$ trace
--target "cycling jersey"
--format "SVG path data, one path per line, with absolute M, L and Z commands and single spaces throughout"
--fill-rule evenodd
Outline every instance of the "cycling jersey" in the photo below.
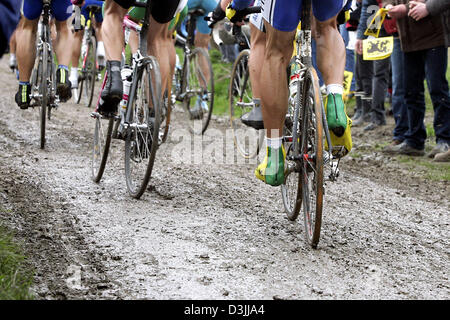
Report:
M 257 13 L 250 15 L 250 22 L 258 29 L 263 32 L 265 32 L 264 25 L 264 20 L 262 14 L 263 13 Z M 256 6 L 260 6 L 262 5 L 262 1 L 265 1 L 263 0 L 258 0 L 253 4 Z
M 180 2 L 184 0 L 152 0 L 151 13 L 152 16 L 158 23 L 163 24 L 167 23 L 171 21 L 175 15 L 180 3 Z M 128 9 L 133 6 L 135 0 L 113 0 L 123 8 Z M 145 1 L 139 1 L 144 3 Z
M 51 13 L 54 18 L 58 21 L 66 21 L 72 15 L 73 9 L 72 5 L 71 0 L 52 0 L 51 3 Z M 39 18 L 42 12 L 43 8 L 43 0 L 24 0 L 23 7 L 23 14 L 27 20 L 34 20 Z
M 189 10 L 196 9 L 203 9 L 205 12 L 205 14 L 196 18 L 196 25 L 197 31 L 203 34 L 210 34 L 211 30 L 208 25 L 208 22 L 204 20 L 204 16 L 205 17 L 216 8 L 218 0 L 189 0 L 188 2 L 188 6 Z
M 81 14 L 85 17 L 86 21 L 89 17 L 89 13 L 87 9 L 88 6 L 97 6 L 101 8 L 102 7 L 104 2 L 103 1 L 95 0 L 85 0 L 85 4 L 81 9 Z M 95 20 L 96 22 L 101 23 L 103 22 L 103 16 L 102 11 L 99 11 L 95 13 Z
M 276 29 L 280 31 L 292 31 L 296 29 L 301 17 L 302 1 L 300 0 L 261 0 L 262 12 L 263 18 L 267 21 Z M 325 21 L 337 15 L 344 6 L 346 0 L 312 0 L 312 8 L 315 18 L 320 21 Z M 252 0 L 234 0 L 232 5 L 235 10 L 241 10 L 249 6 Z

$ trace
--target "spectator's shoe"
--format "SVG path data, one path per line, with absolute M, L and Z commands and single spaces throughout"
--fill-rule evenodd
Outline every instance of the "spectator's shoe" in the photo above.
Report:
M 262 110 L 261 106 L 256 106 L 258 107 L 255 107 L 249 112 L 241 116 L 241 120 L 244 124 L 257 130 L 265 129 L 264 128 L 264 126 L 262 114 Z
M 278 186 L 284 183 L 284 166 L 286 154 L 283 144 L 281 148 L 275 149 L 268 147 L 266 149 L 266 155 L 262 163 L 258 165 L 254 173 L 257 178 L 262 181 L 272 186 Z
M 56 72 L 56 94 L 58 95 L 61 102 L 65 102 L 69 100 L 72 96 L 71 87 L 71 83 L 68 77 L 68 72 L 66 69 L 62 68 L 58 68 Z
M 438 153 L 435 155 L 433 160 L 436 162 L 450 162 L 450 149 L 445 152 L 441 153 Z
M 402 143 L 403 142 L 399 140 L 395 140 L 395 138 L 390 144 L 384 147 L 382 151 L 386 153 L 393 153 L 392 147 L 393 148 Z
M 406 141 L 403 141 L 403 142 L 386 150 L 383 150 L 387 153 L 392 154 L 400 154 L 414 156 L 424 156 L 425 153 L 423 149 L 418 149 L 414 148 L 409 145 L 408 145 Z
M 348 120 L 350 120 L 346 114 L 343 99 L 341 94 L 329 94 L 326 99 L 325 105 L 325 109 L 328 125 L 329 130 L 333 132 L 336 136 L 341 137 L 344 133 L 346 129 L 348 124 Z
M 356 127 L 360 126 L 366 122 L 365 117 L 366 119 L 365 115 L 361 115 L 361 116 L 353 120 L 352 118 L 352 126 Z
M 31 86 L 30 84 L 26 85 L 23 85 L 19 84 L 19 89 L 15 96 L 15 100 L 20 109 L 26 109 L 30 107 L 31 99 Z
M 363 130 L 366 131 L 372 131 L 376 129 L 381 126 L 381 124 L 377 124 L 377 123 L 372 122 L 370 123 L 365 127 L 364 128 Z
M 107 78 L 105 86 L 101 94 L 101 100 L 97 111 L 104 116 L 108 117 L 113 116 L 117 113 L 117 108 L 122 98 L 123 94 L 123 84 L 121 75 L 120 61 L 107 61 L 106 66 Z
M 432 158 L 434 158 L 436 154 L 440 153 L 444 153 L 449 150 L 449 145 L 445 142 L 438 142 L 434 148 L 427 154 L 427 157 Z

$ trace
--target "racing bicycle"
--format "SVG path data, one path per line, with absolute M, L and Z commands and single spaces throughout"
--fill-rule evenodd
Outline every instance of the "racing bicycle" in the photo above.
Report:
M 102 116 L 98 111 L 98 107 L 101 100 L 100 96 L 95 110 L 91 115 L 95 120 L 94 140 L 92 158 L 92 177 L 95 182 L 99 182 L 104 172 L 112 138 L 120 139 L 125 141 L 125 174 L 127 189 L 132 197 L 139 199 L 145 191 L 151 176 L 158 146 L 159 130 L 161 119 L 161 79 L 158 62 L 154 57 L 147 55 L 147 38 L 151 0 L 146 3 L 135 2 L 133 6 L 146 8 L 145 14 L 139 34 L 140 39 L 138 52 L 133 56 L 134 61 L 130 74 L 125 80 L 132 82 L 128 97 L 124 94 L 124 103 L 125 109 L 118 116 L 108 117 Z M 105 72 L 102 91 L 106 83 L 109 74 Z
M 37 51 L 35 65 L 32 71 L 31 80 L 31 96 L 32 100 L 31 107 L 40 107 L 40 148 L 44 149 L 46 141 L 46 121 L 51 119 L 51 112 L 58 107 L 59 98 L 56 94 L 56 84 L 54 80 L 56 77 L 56 73 L 55 66 L 53 62 L 53 54 L 51 37 L 50 22 L 51 0 L 43 0 L 43 6 L 42 17 L 38 26 Z
M 339 174 L 339 158 L 332 155 L 333 148 L 330 137 L 317 73 L 312 64 L 311 37 L 311 0 L 304 0 L 301 21 L 301 28 L 297 31 L 295 39 L 297 50 L 295 56 L 291 61 L 290 67 L 291 73 L 290 88 L 294 89 L 289 99 L 288 112 L 285 120 L 283 141 L 285 146 L 286 154 L 285 181 L 281 188 L 283 202 L 288 218 L 293 221 L 297 218 L 303 206 L 303 217 L 307 241 L 313 248 L 317 248 L 321 232 L 324 189 L 324 166 L 328 165 L 330 169 L 329 180 L 335 182 Z
M 172 93 L 174 100 L 182 103 L 185 113 L 187 117 L 190 131 L 196 134 L 203 134 L 207 129 L 212 113 L 214 102 L 214 78 L 212 66 L 208 53 L 205 49 L 198 47 L 194 49 L 194 42 L 196 26 L 196 17 L 204 15 L 204 10 L 200 9 L 196 9 L 188 11 L 187 22 L 187 36 L 183 45 L 183 58 L 181 61 L 181 68 L 176 68 L 174 76 L 174 83 Z

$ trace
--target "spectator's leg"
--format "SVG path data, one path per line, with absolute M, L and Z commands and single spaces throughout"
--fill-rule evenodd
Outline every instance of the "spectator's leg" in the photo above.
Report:
M 424 90 L 425 68 L 425 62 L 426 50 L 420 50 L 422 51 L 408 52 L 404 52 L 404 61 L 405 93 L 405 100 L 408 116 L 408 130 L 405 134 L 406 143 L 411 147 L 418 149 L 423 150 L 426 137 L 426 130 L 424 125 L 425 105 Z
M 408 118 L 406 106 L 404 98 L 405 93 L 404 84 L 404 59 L 403 52 L 400 45 L 400 39 L 396 38 L 394 41 L 394 47 L 393 52 L 391 56 L 392 74 L 392 109 L 394 117 L 395 123 L 395 127 L 393 131 L 393 140 L 401 142 L 405 139 L 404 135 L 408 129 Z
M 372 97 L 371 118 L 371 122 L 377 125 L 384 125 L 386 122 L 385 115 L 385 111 L 384 104 L 387 91 L 389 72 L 389 68 L 390 58 L 379 60 L 374 60 L 374 68 L 373 86 Z
M 446 46 L 434 48 L 426 51 L 426 58 L 425 62 L 426 68 L 426 79 L 434 109 L 434 128 L 436 136 L 436 142 L 439 143 L 441 142 L 450 144 L 450 107 L 449 86 L 446 77 L 448 53 Z

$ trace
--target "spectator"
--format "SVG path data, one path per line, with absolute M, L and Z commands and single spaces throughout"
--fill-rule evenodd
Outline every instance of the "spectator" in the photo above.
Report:
M 356 106 L 354 115 L 352 119 L 352 126 L 358 126 L 370 120 L 371 99 L 372 91 L 373 63 L 373 61 L 367 60 L 363 60 L 362 53 L 355 48 L 356 53 L 355 74 Z M 362 0 L 358 0 L 356 8 L 351 14 L 351 18 L 349 22 L 351 23 L 352 29 L 357 30 L 360 18 L 362 6 Z
M 400 37 L 401 46 L 404 53 L 404 67 L 405 101 L 408 117 L 408 129 L 405 135 L 405 140 L 400 144 L 385 151 L 395 154 L 403 154 L 415 156 L 421 156 L 425 154 L 424 149 L 425 145 L 426 133 L 424 122 L 425 110 L 424 87 L 424 80 L 426 79 L 434 109 L 434 127 L 436 138 L 436 145 L 427 156 L 433 157 L 438 153 L 447 152 L 450 141 L 450 99 L 448 83 L 446 77 L 448 51 L 445 44 L 444 30 L 440 15 L 428 16 L 416 21 L 407 14 L 414 5 L 408 0 L 385 0 L 389 15 L 397 19 L 397 25 Z M 413 10 L 410 14 L 416 16 Z
M 387 93 L 389 74 L 390 58 L 386 58 L 384 59 L 373 61 L 372 101 L 370 109 L 370 122 L 364 129 L 364 131 L 370 131 L 375 129 L 378 127 L 386 124 L 384 101 Z M 356 50 L 361 56 L 362 52 L 362 40 L 367 37 L 363 34 L 367 28 L 367 26 L 371 19 L 371 15 L 375 13 L 379 10 L 379 3 L 382 0 L 363 0 L 360 21 L 357 32 Z M 382 25 L 379 35 L 379 37 L 389 36 Z

